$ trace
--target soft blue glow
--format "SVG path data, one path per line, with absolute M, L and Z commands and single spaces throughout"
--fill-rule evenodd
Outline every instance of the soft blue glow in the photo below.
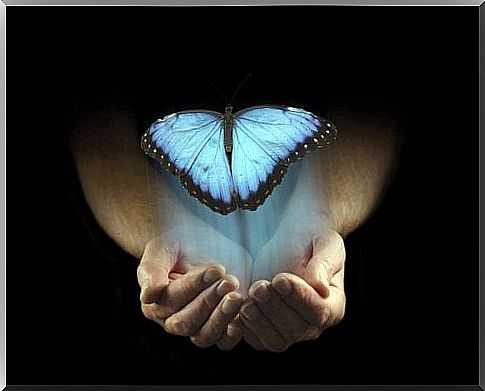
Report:
M 181 186 L 176 177 L 161 173 L 160 178 L 164 183 L 165 204 L 170 206 L 160 208 L 160 217 L 165 230 L 163 234 L 170 235 L 180 242 L 189 263 L 194 264 L 209 262 L 215 262 L 223 264 L 228 272 L 236 276 L 240 282 L 240 292 L 246 292 L 252 282 L 261 279 L 270 279 L 277 273 L 283 271 L 291 271 L 293 264 L 299 260 L 307 250 L 312 238 L 320 233 L 327 225 L 324 208 L 324 182 L 320 172 L 320 162 L 318 154 L 310 154 L 304 159 L 294 164 L 282 183 L 265 204 L 253 212 L 240 209 L 226 216 L 215 213 L 188 194 Z
M 216 213 L 188 194 L 177 177 L 161 173 L 160 178 L 164 183 L 161 194 L 160 220 L 164 228 L 162 234 L 179 242 L 183 260 L 189 264 L 215 262 L 223 264 L 227 271 L 239 279 L 241 292 L 245 292 L 255 280 L 270 279 L 279 272 L 290 271 L 310 253 L 312 241 L 322 233 L 327 225 L 324 197 L 324 182 L 321 176 L 321 154 L 311 154 L 291 165 L 282 182 L 269 198 L 253 212 L 240 209 L 226 216 Z M 142 142 L 144 150 L 170 170 L 174 164 L 183 182 L 189 176 L 194 184 L 184 184 L 191 194 L 203 201 L 206 197 L 222 204 L 234 206 L 237 198 L 243 200 L 259 198 L 273 181 L 278 182 L 277 172 L 312 148 L 328 144 L 335 130 L 330 123 L 324 122 L 318 117 L 301 109 L 271 106 L 259 106 L 240 111 L 234 114 L 232 159 L 229 166 L 224 144 L 224 115 L 216 112 L 180 112 L 166 117 L 152 125 Z

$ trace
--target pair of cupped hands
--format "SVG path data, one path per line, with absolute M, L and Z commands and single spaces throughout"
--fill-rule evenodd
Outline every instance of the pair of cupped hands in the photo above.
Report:
M 169 234 L 154 238 L 147 244 L 138 269 L 138 281 L 141 288 L 140 300 L 143 313 L 146 317 L 160 324 L 167 333 L 189 337 L 196 346 L 204 348 L 214 345 L 223 350 L 231 350 L 243 339 L 256 350 L 268 350 L 274 352 L 284 352 L 294 343 L 318 338 L 325 329 L 338 323 L 344 317 L 345 307 L 344 276 L 345 248 L 342 237 L 334 230 L 326 228 L 317 234 L 312 233 L 300 238 L 297 245 L 289 245 L 291 240 L 270 241 L 261 251 L 254 265 L 265 265 L 253 270 L 253 284 L 246 283 L 242 275 L 237 276 L 228 272 L 228 263 L 216 259 L 216 263 L 200 261 L 201 256 L 190 242 Z M 240 247 L 231 251 L 241 251 Z

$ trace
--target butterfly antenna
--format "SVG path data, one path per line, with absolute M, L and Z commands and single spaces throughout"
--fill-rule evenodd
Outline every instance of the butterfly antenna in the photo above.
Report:
M 206 79 L 203 80 L 224 100 L 225 104 L 227 104 L 227 99 L 226 97 L 213 83 Z
M 229 102 L 229 104 L 233 104 L 232 103 L 237 94 L 241 88 L 249 78 L 250 76 L 251 78 L 251 74 L 247 74 L 245 78 L 243 80 L 239 85 L 238 87 L 231 98 Z

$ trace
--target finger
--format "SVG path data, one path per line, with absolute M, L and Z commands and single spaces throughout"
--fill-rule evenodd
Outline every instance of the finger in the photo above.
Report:
M 330 288 L 334 287 L 340 290 L 344 291 L 344 273 L 345 271 L 343 266 L 342 266 L 339 271 L 338 269 L 335 274 L 331 277 L 330 282 Z
M 177 312 L 194 300 L 202 291 L 224 276 L 225 271 L 222 265 L 213 264 L 209 266 L 206 265 L 197 267 L 187 272 L 184 276 L 170 282 L 157 303 L 159 306 L 160 316 L 167 317 Z
M 244 327 L 243 330 L 243 337 L 246 342 L 254 349 L 258 351 L 262 351 L 267 350 L 265 346 L 261 343 L 259 339 L 248 327 Z
M 241 322 L 239 316 L 236 316 L 234 320 L 228 325 L 226 330 L 221 338 L 216 345 L 220 348 L 219 349 L 227 351 L 233 349 L 236 344 L 242 339 L 243 333 L 243 327 Z
M 259 309 L 273 325 L 289 345 L 305 338 L 308 334 L 313 331 L 309 329 L 316 329 L 316 327 L 311 325 L 296 311 L 283 301 L 279 293 L 275 291 L 267 281 L 261 281 L 252 285 L 249 291 L 249 296 L 256 302 Z
M 221 300 L 223 296 L 230 292 L 238 289 L 239 283 L 237 279 L 230 275 L 226 275 L 223 279 L 215 283 L 203 291 L 183 308 L 166 319 L 165 324 L 166 330 L 177 335 L 192 336 L 196 334 L 209 317 Z
M 304 318 L 309 324 L 320 327 L 324 326 L 330 315 L 330 306 L 320 294 L 303 279 L 295 275 L 288 273 L 280 273 L 273 278 L 272 285 L 286 303 Z
M 148 304 L 156 302 L 159 298 L 163 290 L 169 283 L 169 273 L 175 264 L 178 252 L 178 248 L 175 242 L 168 243 L 162 238 L 158 238 L 148 243 L 146 247 L 139 265 L 137 269 L 137 277 L 141 290 L 140 299 L 143 304 Z
M 323 298 L 327 298 L 330 293 L 330 286 L 333 275 L 343 269 L 345 257 L 345 246 L 342 238 L 335 230 L 327 230 L 318 237 L 314 238 L 313 243 L 313 254 L 307 264 L 303 277 L 307 283 L 313 287 Z
M 326 327 L 332 326 L 340 322 L 343 318 L 345 313 L 346 299 L 344 287 L 344 276 L 345 270 L 344 266 L 345 260 L 345 248 L 343 240 L 334 230 L 333 233 L 329 233 L 324 237 L 329 238 L 335 237 L 333 239 L 329 239 L 329 243 L 325 243 L 322 239 L 318 247 L 317 258 L 322 254 L 327 254 L 328 265 L 332 265 L 329 284 L 329 295 L 327 301 L 330 311 L 329 317 L 326 323 Z M 327 270 L 331 268 L 328 266 Z
M 241 308 L 240 315 L 243 323 L 258 339 L 265 348 L 273 352 L 282 352 L 288 348 L 288 344 L 275 328 L 271 322 L 267 319 L 254 302 L 250 301 Z
M 197 335 L 191 337 L 192 342 L 199 347 L 205 348 L 217 343 L 227 331 L 229 323 L 234 319 L 243 303 L 244 299 L 241 294 L 235 292 L 231 292 L 223 298 L 209 317 L 209 318 L 201 328 Z
M 329 327 L 337 324 L 343 319 L 345 312 L 346 303 L 346 299 L 345 292 L 343 288 L 343 268 L 340 272 L 335 275 L 330 287 L 330 294 L 328 300 L 328 304 L 330 308 L 330 315 L 327 321 L 327 326 Z

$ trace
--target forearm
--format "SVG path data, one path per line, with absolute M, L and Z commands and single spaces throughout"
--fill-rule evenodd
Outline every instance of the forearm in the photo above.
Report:
M 123 106 L 119 105 L 106 111 L 95 110 L 79 119 L 71 134 L 70 144 L 80 182 L 85 198 L 101 228 L 123 249 L 139 259 L 143 253 L 146 243 L 160 232 L 164 216 L 158 212 L 166 204 L 170 204 L 172 213 L 177 209 L 167 193 L 161 191 L 156 174 L 151 168 L 139 148 L 139 141 L 136 136 L 136 120 L 131 105 Z
M 336 144 L 321 155 L 323 176 L 325 185 L 322 191 L 325 195 L 325 205 L 330 223 L 334 229 L 344 237 L 363 224 L 377 206 L 387 187 L 392 175 L 397 158 L 399 141 L 396 124 L 393 119 L 378 112 L 363 112 L 340 109 L 335 111 L 335 120 L 340 130 Z

